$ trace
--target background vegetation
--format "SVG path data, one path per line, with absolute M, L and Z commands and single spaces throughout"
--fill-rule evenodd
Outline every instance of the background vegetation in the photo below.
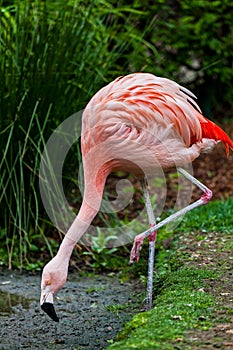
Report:
M 47 139 L 57 125 L 73 113 L 84 108 L 91 96 L 101 87 L 119 75 L 137 71 L 145 71 L 174 79 L 195 91 L 198 96 L 207 115 L 225 113 L 232 105 L 233 98 L 231 84 L 233 76 L 232 63 L 233 42 L 232 15 L 233 6 L 231 0 L 217 1 L 174 1 L 164 0 L 139 2 L 94 0 L 86 2 L 80 0 L 66 1 L 0 1 L 0 154 L 0 263 L 9 267 L 30 268 L 38 268 L 46 255 L 46 250 L 52 252 L 57 245 L 58 237 L 45 214 L 38 187 L 38 170 L 42 151 Z M 77 154 L 64 166 L 64 185 L 68 195 L 71 195 L 78 169 L 78 158 Z

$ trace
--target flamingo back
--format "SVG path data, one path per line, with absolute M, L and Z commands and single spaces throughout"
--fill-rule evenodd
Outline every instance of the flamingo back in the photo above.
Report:
M 207 119 L 201 114 L 201 110 L 197 104 L 195 95 L 187 89 L 181 86 L 175 82 L 165 78 L 161 78 L 149 73 L 135 73 L 123 77 L 119 77 L 96 93 L 85 108 L 82 121 L 82 153 L 85 155 L 93 146 L 114 135 L 128 137 L 143 140 L 145 145 L 157 145 L 179 137 L 179 148 L 189 148 L 194 144 L 199 143 L 206 139 L 223 142 L 226 148 L 228 154 L 229 145 L 233 150 L 233 143 L 223 130 L 215 124 Z

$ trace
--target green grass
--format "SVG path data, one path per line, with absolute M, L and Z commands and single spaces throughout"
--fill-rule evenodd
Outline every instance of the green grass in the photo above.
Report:
M 0 264 L 8 265 L 9 269 L 15 267 L 22 269 L 23 266 L 29 269 L 36 269 L 41 266 L 41 262 L 32 258 L 39 250 L 38 244 L 46 243 L 47 248 L 51 249 L 49 242 L 44 236 L 43 227 L 43 223 L 40 217 L 39 210 L 40 195 L 37 184 L 39 163 L 41 155 L 45 142 L 43 134 L 49 115 L 49 110 L 43 122 L 38 120 L 37 110 L 38 104 L 36 104 L 26 129 L 20 126 L 21 131 L 25 137 L 17 142 L 17 153 L 14 149 L 17 131 L 15 123 L 12 123 L 9 128 L 3 130 L 2 137 L 6 139 L 6 144 L 0 164 L 1 177 L 0 184 L 0 202 L 4 205 L 0 215 L 4 218 L 5 227 L 0 227 L 0 236 L 1 240 L 0 251 Z M 34 159 L 32 160 L 29 154 L 29 150 Z M 37 134 L 35 138 L 35 129 Z
M 42 264 L 40 253 L 47 250 L 46 258 L 54 252 L 61 238 L 59 234 L 54 235 L 54 227 L 46 215 L 40 196 L 38 183 L 40 158 L 47 140 L 57 126 L 72 114 L 84 108 L 95 92 L 114 78 L 128 71 L 129 61 L 132 69 L 132 62 L 126 59 L 123 66 L 122 59 L 134 47 L 135 52 L 142 49 L 143 34 L 149 27 L 137 34 L 132 17 L 136 15 L 145 18 L 146 12 L 132 9 L 128 5 L 115 7 L 104 1 L 99 0 L 86 3 L 82 1 L 53 2 L 36 0 L 32 1 L 27 0 L 21 1 L 16 0 L 11 3 L 0 1 L 0 87 L 1 94 L 0 113 L 0 205 L 0 264 L 12 268 L 25 268 L 32 269 L 39 268 Z M 70 153 L 63 167 L 64 191 L 69 195 L 77 185 L 77 172 L 80 160 L 80 149 L 78 155 L 76 146 Z M 119 21 L 125 21 L 125 27 L 119 26 Z M 57 241 L 56 243 L 51 236 L 55 236 Z M 79 194 L 77 201 L 82 199 Z
M 232 247 L 232 240 L 228 238 L 232 233 L 232 224 L 233 198 L 223 201 L 215 201 L 204 207 L 201 207 L 186 215 L 182 222 L 176 229 L 175 238 L 175 242 L 170 250 L 165 250 L 162 245 L 163 240 L 171 236 L 171 232 L 166 231 L 166 227 L 158 233 L 158 244 L 159 250 L 156 257 L 154 281 L 154 305 L 151 311 L 138 314 L 127 324 L 122 332 L 118 336 L 116 342 L 108 348 L 121 350 L 132 349 L 162 349 L 166 350 L 173 349 L 190 349 L 185 342 L 185 332 L 193 330 L 207 330 L 212 327 L 215 321 L 214 316 L 214 311 L 219 307 L 216 298 L 208 292 L 203 292 L 208 286 L 208 281 L 218 279 L 224 272 L 224 267 L 218 262 L 214 269 L 192 267 L 192 263 L 185 265 L 188 260 L 190 263 L 190 254 L 186 255 L 185 246 L 181 244 L 179 250 L 177 243 L 179 239 L 178 232 L 185 236 L 192 238 L 197 236 L 197 240 L 205 240 L 207 232 L 215 231 L 222 234 L 220 242 L 216 239 L 217 246 L 219 251 L 224 252 L 231 251 Z M 208 252 L 208 245 L 205 250 Z M 189 235 L 190 231 L 194 234 Z M 225 269 L 229 269 L 228 265 Z
M 204 233 L 205 231 L 208 232 L 216 231 L 221 232 L 228 232 L 233 233 L 233 198 L 228 198 L 227 200 L 217 201 L 210 201 L 208 204 L 190 212 L 185 215 L 182 221 L 175 231 L 178 232 L 201 231 Z

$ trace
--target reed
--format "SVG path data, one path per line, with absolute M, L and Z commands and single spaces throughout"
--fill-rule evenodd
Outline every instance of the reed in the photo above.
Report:
M 12 268 L 39 268 L 41 264 L 40 260 L 45 249 L 52 255 L 54 247 L 58 244 L 53 237 L 53 227 L 45 212 L 41 201 L 38 184 L 40 159 L 45 145 L 50 135 L 58 125 L 72 114 L 82 109 L 97 90 L 107 82 L 126 71 L 125 67 L 129 62 L 126 57 L 139 38 L 135 31 L 133 21 L 129 21 L 131 14 L 144 15 L 143 12 L 137 11 L 126 6 L 115 8 L 110 4 L 99 0 L 86 3 L 82 1 L 54 2 L 50 1 L 28 0 L 21 1 L 17 0 L 6 6 L 7 2 L 0 1 L 0 87 L 1 94 L 0 113 L 0 201 L 1 205 L 0 216 L 0 263 Z M 68 191 L 74 186 L 74 179 L 77 175 L 78 164 L 80 160 L 80 151 L 77 144 L 78 149 L 64 166 L 64 185 Z M 121 21 L 129 24 L 127 30 L 119 25 Z M 59 198 L 59 187 L 57 195 Z

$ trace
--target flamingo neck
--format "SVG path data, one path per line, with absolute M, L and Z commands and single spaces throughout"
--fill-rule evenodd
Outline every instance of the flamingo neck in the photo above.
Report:
M 97 208 L 95 201 L 95 206 L 91 207 L 86 201 L 84 198 L 82 205 L 78 214 L 69 229 L 65 237 L 69 238 L 69 239 L 74 241 L 74 245 L 79 241 L 82 236 L 86 231 L 90 225 L 92 221 L 98 212 L 100 206 L 101 200 L 100 198 L 99 205 Z
M 100 207 L 106 178 L 102 178 L 102 182 L 98 178 L 98 185 L 96 182 L 95 186 L 89 183 L 89 184 L 85 183 L 85 190 L 82 204 L 78 214 L 71 225 L 64 238 L 59 248 L 58 253 L 60 257 L 65 259 L 69 259 L 76 244 L 87 230 L 91 223 L 94 218 L 98 212 Z

